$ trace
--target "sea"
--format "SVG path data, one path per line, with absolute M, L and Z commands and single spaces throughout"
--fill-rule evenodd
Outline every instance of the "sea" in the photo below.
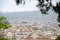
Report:
M 7 21 L 10 21 L 12 23 L 18 23 L 18 21 L 27 21 L 25 20 L 30 21 L 28 20 L 32 21 L 30 20 L 36 21 L 34 20 L 38 21 L 42 21 L 49 22 L 47 21 L 54 23 L 59 23 L 57 22 L 57 18 L 58 14 L 55 12 L 53 11 L 55 10 L 50 9 L 47 13 L 49 14 L 43 14 L 38 10 L 34 11 L 30 11 L 18 12 L 0 12 L 0 16 L 2 16 L 6 17 Z

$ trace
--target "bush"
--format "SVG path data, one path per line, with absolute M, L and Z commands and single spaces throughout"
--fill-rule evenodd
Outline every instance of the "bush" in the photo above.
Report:
M 60 36 L 59 34 L 55 40 L 60 40 Z
M 7 20 L 6 22 L 6 18 L 2 16 L 0 16 L 0 29 L 6 29 L 10 27 L 11 27 L 11 26 Z
M 0 38 L 0 40 L 7 40 L 7 38 Z

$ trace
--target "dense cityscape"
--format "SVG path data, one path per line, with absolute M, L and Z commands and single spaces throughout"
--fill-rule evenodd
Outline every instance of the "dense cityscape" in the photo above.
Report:
M 28 21 L 23 21 L 23 22 L 15 24 L 16 25 L 12 25 L 12 27 L 8 29 L 6 29 L 4 35 L 5 33 L 5 37 L 6 37 L 10 40 L 53 40 L 58 36 L 56 35 L 60 35 L 60 29 L 56 23 L 47 22 L 43 22 L 35 21 L 36 22 Z

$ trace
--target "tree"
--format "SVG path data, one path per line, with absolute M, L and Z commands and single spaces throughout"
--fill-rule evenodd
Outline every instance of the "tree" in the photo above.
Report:
M 49 10 L 50 9 L 52 5 L 51 0 L 38 0 L 38 3 L 37 7 L 41 9 L 40 10 L 43 14 L 47 14 L 47 10 L 48 12 Z
M 11 27 L 11 26 L 7 20 L 6 22 L 6 18 L 2 16 L 0 16 L 0 40 L 6 40 L 8 39 L 4 38 L 4 29 L 8 29 L 7 28 Z
M 25 4 L 25 0 L 15 0 L 17 5 L 21 4 Z
M 0 29 L 6 29 L 10 27 L 11 27 L 11 26 L 7 20 L 6 22 L 6 18 L 2 16 L 0 18 Z
M 52 7 L 54 11 L 58 13 L 57 21 L 60 23 L 60 6 L 60 1 L 56 3 L 56 6 L 53 6 L 52 1 L 53 0 L 37 0 L 38 2 L 38 4 L 36 5 L 40 10 L 43 14 L 47 14 L 47 10 L 48 12 L 51 7 Z M 16 0 L 16 1 L 17 6 L 20 2 L 20 4 L 25 4 L 26 1 L 24 0 Z M 59 23 L 59 28 L 60 26 L 60 25 Z M 24 2 L 23 3 L 23 1 L 24 1 Z
M 59 34 L 55 40 L 60 40 L 60 36 Z
M 53 7 L 54 11 L 58 13 L 58 16 L 57 21 L 60 23 L 60 2 L 56 4 L 58 5 L 55 7 Z M 58 23 L 59 27 L 60 27 L 60 24 L 59 25 Z

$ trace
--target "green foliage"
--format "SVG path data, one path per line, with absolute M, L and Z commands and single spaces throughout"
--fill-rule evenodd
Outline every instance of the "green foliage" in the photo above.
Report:
M 17 5 L 22 4 L 24 5 L 25 4 L 25 0 L 15 0 Z
M 11 26 L 7 20 L 6 22 L 6 18 L 2 16 L 0 16 L 0 29 L 3 28 L 3 29 L 7 29 L 7 28 L 11 27 Z
M 0 17 L 0 21 L 6 20 L 6 18 L 2 16 Z
M 59 34 L 55 40 L 60 40 L 60 36 Z
M 0 40 L 7 40 L 7 38 L 0 38 Z

